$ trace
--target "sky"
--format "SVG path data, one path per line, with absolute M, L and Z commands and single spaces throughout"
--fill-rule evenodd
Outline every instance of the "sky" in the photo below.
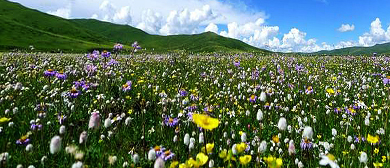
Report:
M 186 34 L 195 34 L 210 31 L 223 36 L 237 39 L 254 46 L 274 51 L 291 52 L 313 52 L 355 46 L 371 46 L 382 43 L 390 42 L 390 0 L 384 0 L 54 0 L 10 0 L 19 3 L 25 6 L 39 10 L 50 14 L 69 19 L 78 18 L 91 18 L 121 24 L 126 24 L 143 30 L 151 34 L 165 35 Z

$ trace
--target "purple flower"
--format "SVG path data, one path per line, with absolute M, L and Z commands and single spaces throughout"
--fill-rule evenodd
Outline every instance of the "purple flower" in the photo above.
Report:
M 88 75 L 89 76 L 90 76 L 94 75 L 97 70 L 97 67 L 91 64 L 86 64 L 88 65 L 85 65 L 84 69 Z
M 54 69 L 49 69 L 45 71 L 44 70 L 44 75 L 48 77 L 51 77 L 56 75 L 56 71 L 52 70 Z
M 68 116 L 62 115 L 60 112 L 57 117 L 60 124 L 61 125 L 64 123 L 67 117 Z
M 111 53 L 105 50 L 104 50 L 101 55 L 103 56 L 101 57 L 110 57 L 111 55 Z
M 69 95 L 71 98 L 75 98 L 77 97 L 82 93 L 80 91 L 75 88 L 73 88 L 69 91 Z
M 390 76 L 387 77 L 382 79 L 384 84 L 387 85 L 385 84 L 390 84 L 390 79 L 389 78 Z
M 117 65 L 118 63 L 119 62 L 114 59 L 111 59 L 107 64 L 108 66 L 113 65 Z
M 42 128 L 42 124 L 33 124 L 35 123 L 31 124 L 31 127 L 30 125 L 31 130 L 35 131 L 36 130 L 41 130 Z
M 126 92 L 127 91 L 131 90 L 132 82 L 131 81 L 127 81 L 122 87 L 122 90 Z
M 254 69 L 254 71 L 252 73 L 251 79 L 254 80 L 258 79 L 259 75 L 259 71 L 256 69 Z
M 95 53 L 89 54 L 87 54 L 87 58 L 93 61 L 98 59 L 99 55 L 99 54 L 98 50 L 97 52 L 95 52 L 96 50 L 93 52 Z
M 166 117 L 164 120 L 164 124 L 167 126 L 172 127 L 176 126 L 178 124 L 179 120 L 178 118 Z
M 181 95 L 179 96 L 185 97 L 183 96 L 187 96 L 188 92 L 187 93 L 184 89 L 180 89 L 179 94 Z
M 27 136 L 24 136 L 22 137 L 16 141 L 16 144 L 21 145 L 27 145 L 30 141 L 29 137 L 28 139 Z
M 114 45 L 114 50 L 118 51 L 123 49 L 123 45 L 119 43 L 118 43 Z
M 305 150 L 309 150 L 312 149 L 313 145 L 309 140 L 305 138 L 306 139 L 302 139 L 300 146 L 301 146 L 301 149 Z
M 165 151 L 160 157 L 165 161 L 170 160 L 168 159 L 174 158 L 172 157 L 176 154 L 172 153 L 169 149 L 168 151 Z
M 67 77 L 67 75 L 62 72 L 64 71 L 59 71 L 61 72 L 56 73 L 56 75 L 55 75 L 58 79 L 63 80 L 65 80 Z
M 197 108 L 198 107 L 194 104 L 193 104 L 186 109 L 191 112 L 192 112 L 196 110 Z
M 341 109 L 339 108 L 335 108 L 334 111 L 337 115 L 338 114 L 341 112 Z
M 257 98 L 257 96 L 255 95 L 251 95 L 249 99 L 249 100 L 251 103 L 255 103 Z
M 236 60 L 233 62 L 234 66 L 239 67 L 240 65 L 240 61 L 238 60 Z
M 313 92 L 313 90 L 311 86 L 310 86 L 306 89 L 305 93 L 308 94 L 314 93 Z

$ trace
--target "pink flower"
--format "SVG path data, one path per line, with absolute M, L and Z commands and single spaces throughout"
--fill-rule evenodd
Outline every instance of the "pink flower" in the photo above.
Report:
M 98 112 L 93 112 L 91 115 L 89 122 L 89 129 L 94 128 L 94 129 L 98 129 L 100 124 L 100 117 Z

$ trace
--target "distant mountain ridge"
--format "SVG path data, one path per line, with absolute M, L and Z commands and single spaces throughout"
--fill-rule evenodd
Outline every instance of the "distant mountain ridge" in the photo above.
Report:
M 27 49 L 29 45 L 33 45 L 37 50 L 44 51 L 57 51 L 59 50 L 67 52 L 85 52 L 96 48 L 103 49 L 111 49 L 116 42 L 122 43 L 128 46 L 135 41 L 138 41 L 141 46 L 149 51 L 162 52 L 176 50 L 185 50 L 191 52 L 216 52 L 220 51 L 227 52 L 254 52 L 269 53 L 269 51 L 257 48 L 235 39 L 225 37 L 209 32 L 199 34 L 187 35 L 175 35 L 169 36 L 151 35 L 139 29 L 126 25 L 122 25 L 90 19 L 66 19 L 44 13 L 37 10 L 27 8 L 19 4 L 5 0 L 0 0 L 0 38 L 0 50 L 21 49 Z

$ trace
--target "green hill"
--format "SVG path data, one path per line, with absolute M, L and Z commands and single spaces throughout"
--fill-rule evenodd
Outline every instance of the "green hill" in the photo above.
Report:
M 86 52 L 96 48 L 100 48 L 111 49 L 116 42 L 120 42 L 128 46 L 133 42 L 138 41 L 144 49 L 145 47 L 149 51 L 162 52 L 174 50 L 184 50 L 192 52 L 212 52 L 216 51 L 231 52 L 270 52 L 249 45 L 239 40 L 223 37 L 210 32 L 191 35 L 179 35 L 167 36 L 151 35 L 139 29 L 126 25 L 122 25 L 90 19 L 65 19 L 35 10 L 27 8 L 19 4 L 5 0 L 0 0 L 0 38 L 0 50 L 21 49 L 27 49 L 29 45 L 33 45 L 38 51 L 56 51 L 61 50 L 67 52 Z
M 390 54 L 390 43 L 385 43 L 383 44 L 379 44 L 369 47 L 351 47 L 339 49 L 332 50 L 326 51 L 327 50 L 317 52 L 313 54 L 319 54 L 338 55 L 345 55 L 349 54 L 354 55 L 370 55 L 374 53 L 383 54 Z

